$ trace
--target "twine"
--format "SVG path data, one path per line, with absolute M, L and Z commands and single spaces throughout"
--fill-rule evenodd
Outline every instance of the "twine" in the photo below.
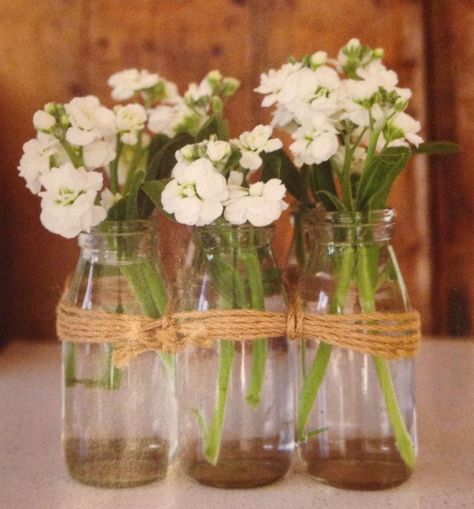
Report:
M 158 320 L 139 315 L 118 314 L 82 309 L 60 300 L 57 309 L 57 333 L 60 340 L 78 343 L 115 343 L 114 362 L 118 367 L 144 351 L 157 350 L 173 354 L 189 346 L 210 347 L 215 340 L 241 341 L 286 336 L 291 339 L 305 339 L 324 342 L 338 347 L 389 359 L 410 358 L 417 353 L 421 336 L 419 315 L 416 311 L 399 313 L 379 312 L 355 314 L 322 314 L 304 313 L 298 299 L 294 300 L 286 313 L 243 309 L 196 311 L 168 313 Z

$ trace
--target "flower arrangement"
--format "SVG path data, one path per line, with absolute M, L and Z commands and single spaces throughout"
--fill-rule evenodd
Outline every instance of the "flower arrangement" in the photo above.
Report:
M 154 73 L 143 70 L 129 69 L 112 75 L 108 81 L 112 89 L 112 98 L 119 101 L 134 100 L 127 104 L 118 104 L 111 108 L 105 107 L 96 96 L 76 97 L 66 104 L 48 103 L 32 117 L 37 134 L 35 138 L 25 143 L 18 170 L 30 191 L 41 198 L 41 222 L 46 229 L 67 238 L 72 238 L 83 232 L 89 233 L 95 227 L 107 231 L 109 222 L 147 219 L 155 208 L 145 191 L 147 185 L 170 175 L 175 162 L 175 151 L 207 133 L 215 124 L 227 99 L 236 91 L 239 85 L 236 79 L 223 77 L 218 71 L 209 72 L 199 84 L 191 83 L 183 96 L 178 94 L 176 85 Z M 123 275 L 129 282 L 147 316 L 158 318 L 164 313 L 167 301 L 167 294 L 164 282 L 152 263 L 139 263 L 138 257 L 135 268 L 122 268 Z M 66 372 L 69 382 L 73 384 L 74 356 L 72 344 Z M 117 369 L 113 369 L 102 385 L 114 389 Z M 122 253 L 134 263 L 133 252 Z M 171 360 L 167 354 L 160 355 L 169 366 Z M 226 129 L 225 121 L 218 121 L 221 128 Z
M 115 220 L 147 218 L 153 210 L 141 187 L 146 182 L 169 175 L 175 151 L 205 133 L 219 115 L 225 102 L 238 88 L 238 81 L 232 78 L 225 78 L 217 71 L 211 71 L 199 84 L 191 83 L 183 97 L 178 94 L 176 85 L 146 70 L 129 69 L 112 75 L 108 82 L 112 89 L 112 97 L 117 100 L 133 99 L 137 102 L 116 105 L 113 109 L 107 108 L 94 96 L 78 97 L 65 104 L 50 103 L 34 114 L 33 121 L 38 136 L 24 144 L 19 171 L 31 193 L 41 196 L 41 222 L 48 230 L 68 238 L 76 237 L 81 231 L 88 231 L 106 219 Z
M 238 139 L 219 139 L 223 130 L 219 125 L 222 119 L 217 119 L 215 133 L 200 142 L 187 145 L 176 152 L 176 163 L 171 173 L 171 179 L 147 183 L 146 190 L 156 205 L 177 222 L 199 228 L 212 224 L 222 227 L 221 238 L 231 246 L 232 242 L 225 230 L 226 225 L 237 225 L 249 224 L 256 227 L 265 227 L 276 221 L 288 206 L 284 199 L 286 189 L 279 177 L 255 181 L 256 170 L 262 167 L 264 156 L 281 149 L 282 143 L 279 139 L 273 138 L 271 126 L 258 125 L 251 131 L 242 133 Z M 261 271 L 257 248 L 239 253 L 234 264 L 230 265 L 218 255 L 208 262 L 213 277 L 212 284 L 221 296 L 221 305 L 225 308 L 249 308 L 264 309 L 264 277 Z M 233 365 L 234 343 L 227 341 L 220 341 L 220 364 L 217 385 L 218 396 L 209 427 L 201 411 L 196 408 L 194 413 L 202 434 L 204 458 L 213 465 L 218 464 L 229 381 Z M 267 340 L 263 338 L 252 345 L 253 357 L 249 388 L 246 399 L 249 404 L 255 407 L 260 404 L 267 357 Z M 250 287 L 250 295 L 247 299 L 246 289 L 236 293 L 240 296 L 235 298 L 233 287 L 242 276 Z M 239 264 L 244 265 L 245 277 L 240 273 Z
M 424 143 L 419 135 L 420 123 L 405 112 L 411 96 L 409 89 L 399 87 L 397 74 L 382 63 L 383 50 L 362 45 L 358 39 L 352 39 L 340 50 L 336 59 L 329 58 L 327 53 L 320 51 L 299 60 L 292 58 L 280 68 L 261 75 L 261 82 L 256 91 L 264 95 L 262 107 L 274 107 L 272 124 L 283 129 L 291 135 L 292 142 L 289 148 L 294 160 L 284 159 L 284 165 L 270 157 L 266 160 L 264 171 L 267 175 L 280 175 L 287 188 L 297 199 L 301 208 L 312 208 L 317 201 L 328 210 L 344 213 L 368 212 L 384 208 L 393 184 L 413 154 L 422 153 L 449 152 L 456 149 L 455 145 L 446 142 Z M 375 311 L 375 299 L 378 257 L 377 248 L 366 246 L 362 242 L 344 249 L 343 253 L 333 253 L 333 265 L 337 268 L 337 286 L 330 308 L 332 313 L 343 313 L 350 285 L 355 284 L 358 289 L 361 311 L 367 313 Z M 296 429 L 298 441 L 303 442 L 308 438 L 307 423 L 313 408 L 330 359 L 332 347 L 326 343 L 320 343 L 311 368 L 305 375 L 299 397 L 299 409 Z M 380 357 L 374 357 L 376 371 L 385 400 L 397 447 L 406 465 L 412 469 L 415 462 L 415 450 L 402 418 L 391 378 L 388 362 Z M 358 238 L 358 225 L 354 222 L 354 238 Z

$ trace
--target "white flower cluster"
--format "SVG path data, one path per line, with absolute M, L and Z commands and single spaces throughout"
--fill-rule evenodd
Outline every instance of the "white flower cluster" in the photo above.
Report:
M 214 109 L 222 107 L 222 103 L 236 91 L 239 86 L 239 82 L 233 78 L 223 77 L 219 71 L 210 71 L 200 83 L 191 83 L 183 97 L 176 93 L 166 99 L 159 105 L 149 110 L 149 117 L 148 128 L 153 133 L 163 133 L 170 136 L 180 132 L 188 132 L 195 135 L 208 119 Z
M 270 152 L 281 148 L 281 140 L 271 139 L 272 127 L 259 125 L 250 132 L 243 133 L 238 140 L 228 142 L 212 138 L 201 143 L 186 146 L 176 153 L 177 163 L 172 172 L 172 178 L 163 191 L 161 199 L 164 211 L 175 216 L 176 221 L 184 224 L 200 226 L 207 225 L 222 217 L 231 224 L 238 225 L 248 222 L 255 226 L 266 226 L 278 219 L 287 206 L 283 199 L 286 191 L 285 187 L 279 179 L 272 179 L 267 182 L 257 182 L 246 186 L 246 171 L 256 169 L 263 163 L 258 155 L 261 151 Z M 255 157 L 259 157 L 260 163 L 255 165 Z M 255 154 L 250 157 L 250 165 L 248 153 Z
M 378 131 L 377 151 L 392 146 L 418 145 L 423 139 L 417 134 L 421 124 L 404 112 L 411 94 L 410 90 L 397 87 L 398 78 L 395 72 L 386 68 L 381 61 L 383 50 L 373 50 L 363 45 L 355 38 L 340 50 L 337 60 L 330 60 L 325 52 L 318 52 L 297 62 L 293 61 L 284 65 L 280 68 L 261 75 L 261 82 L 256 91 L 265 95 L 261 106 L 276 106 L 272 123 L 289 131 L 294 141 L 290 147 L 298 166 L 322 163 L 333 157 L 344 143 L 344 138 L 347 134 L 352 142 L 357 142 L 362 150 L 367 147 L 370 132 Z
M 137 133 L 143 129 L 147 118 L 145 108 L 139 104 L 119 106 L 112 110 L 102 105 L 97 97 L 93 96 L 75 98 L 65 105 L 55 104 L 47 104 L 44 110 L 37 111 L 33 118 L 34 127 L 38 130 L 37 137 L 24 144 L 23 153 L 18 170 L 31 192 L 41 197 L 41 222 L 49 230 L 69 238 L 73 237 L 82 231 L 88 231 L 104 219 L 108 208 L 116 199 L 116 195 L 104 200 L 99 206 L 99 192 L 103 189 L 104 179 L 102 173 L 95 171 L 105 168 L 117 157 L 117 137 L 122 143 L 134 145 L 137 141 Z

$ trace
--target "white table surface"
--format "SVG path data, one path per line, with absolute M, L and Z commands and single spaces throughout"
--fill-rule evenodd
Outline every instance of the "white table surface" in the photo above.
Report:
M 271 486 L 250 490 L 222 490 L 205 487 L 176 474 L 163 481 L 141 487 L 126 489 L 106 489 L 84 486 L 69 478 L 63 464 L 60 441 L 60 345 L 49 343 L 12 342 L 0 354 L 0 509 L 152 509 L 254 509 L 320 509 L 324 508 L 403 509 L 474 508 L 474 342 L 457 340 L 425 340 L 417 362 L 417 394 L 420 446 L 419 464 L 412 478 L 401 486 L 389 490 L 374 492 L 357 492 L 322 486 L 307 476 L 294 474 Z

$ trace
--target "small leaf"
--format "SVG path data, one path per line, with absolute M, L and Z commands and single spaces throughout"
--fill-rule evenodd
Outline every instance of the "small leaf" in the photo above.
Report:
M 421 144 L 417 147 L 412 147 L 412 154 L 449 154 L 458 152 L 460 148 L 458 144 L 452 142 L 446 141 L 437 141 L 435 142 L 426 142 Z
M 320 428 L 310 431 L 306 433 L 306 438 L 310 438 L 314 436 L 322 433 L 327 431 L 330 428 L 328 427 L 323 427 L 325 428 Z
M 342 201 L 335 195 L 325 190 L 315 192 L 315 198 L 317 199 L 319 198 L 324 205 L 326 210 L 333 211 L 346 211 L 346 207 Z
M 152 181 L 144 182 L 141 188 L 144 192 L 151 200 L 154 204 L 156 206 L 162 209 L 161 200 L 161 195 L 168 181 L 160 180 L 154 180 Z
M 126 219 L 126 198 L 122 198 L 111 207 L 108 212 L 107 217 L 108 220 L 122 220 Z
M 303 176 L 298 170 L 291 160 L 282 149 L 269 153 L 265 153 L 261 154 L 263 162 L 262 167 L 262 180 L 265 182 L 273 178 L 277 178 L 281 179 L 287 189 L 296 199 L 302 203 L 308 202 L 307 190 Z
M 396 178 L 406 166 L 411 155 L 411 150 L 407 147 L 389 147 L 379 154 L 374 156 L 368 167 L 364 170 L 359 183 L 357 195 L 357 210 L 365 210 L 369 208 L 383 208 L 387 197 Z
M 139 170 L 133 175 L 131 183 L 129 189 L 130 189 L 126 197 L 126 219 L 139 219 L 138 196 L 141 186 L 144 181 L 145 177 L 145 171 Z
M 197 409 L 193 409 L 192 411 L 199 428 L 204 441 L 208 440 L 207 439 L 208 431 L 206 422 L 201 410 Z
M 223 140 L 229 140 L 229 133 L 227 121 L 225 120 L 220 112 L 217 112 L 208 119 L 198 132 L 196 136 L 196 142 L 200 142 L 209 139 L 211 135 L 216 135 L 218 139 Z
M 326 209 L 332 211 L 341 209 L 339 205 L 335 205 L 334 199 L 341 203 L 337 196 L 337 192 L 334 181 L 331 165 L 329 161 L 327 161 L 321 164 L 308 166 L 307 174 L 311 191 L 314 197 L 320 199 Z M 345 209 L 344 205 L 342 210 Z

